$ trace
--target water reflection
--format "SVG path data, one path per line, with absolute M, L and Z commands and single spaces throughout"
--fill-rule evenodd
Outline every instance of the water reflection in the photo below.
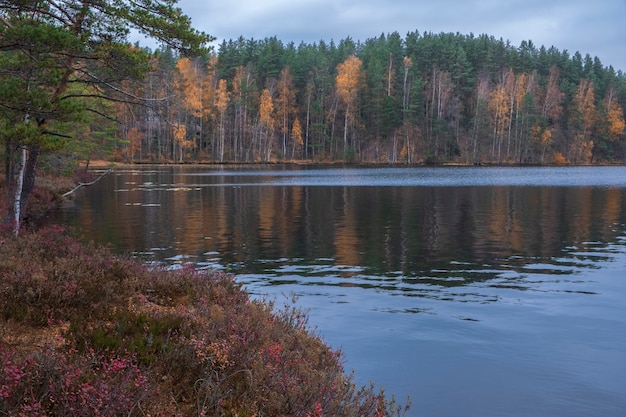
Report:
M 355 369 L 362 385 L 372 380 L 401 399 L 411 395 L 414 406 L 410 416 L 476 415 L 487 416 L 622 416 L 626 405 L 623 377 L 626 372 L 626 279 L 626 167 L 589 168 L 327 169 L 264 166 L 254 170 L 249 167 L 171 167 L 116 172 L 92 188 L 81 190 L 73 205 L 61 211 L 59 220 L 72 225 L 88 239 L 110 244 L 116 251 L 129 252 L 141 260 L 176 266 L 189 262 L 203 268 L 220 268 L 233 271 L 253 296 L 298 293 L 301 307 L 310 308 L 311 320 L 330 344 L 345 350 L 348 369 Z
M 499 168 L 488 170 L 431 169 L 269 170 L 170 167 L 162 169 L 119 171 L 105 179 L 105 183 L 86 191 L 75 207 L 64 212 L 67 221 L 76 224 L 90 239 L 112 243 L 118 250 L 129 251 L 147 261 L 179 264 L 190 261 L 203 268 L 227 268 L 251 281 L 270 286 L 296 282 L 303 285 L 344 286 L 371 288 L 406 296 L 487 302 L 495 299 L 490 295 L 449 291 L 460 287 L 514 289 L 522 291 L 552 288 L 543 281 L 528 279 L 528 275 L 558 277 L 561 290 L 589 292 L 575 277 L 577 272 L 608 259 L 605 242 L 613 242 L 625 233 L 624 188 L 606 186 L 623 177 L 618 173 L 575 169 L 563 171 L 542 186 L 480 186 L 486 181 L 499 183 L 505 178 L 518 185 L 541 177 L 546 169 L 522 170 L 507 168 L 504 176 Z M 560 178 L 583 178 L 585 184 L 595 181 L 602 186 L 559 187 L 552 184 Z M 412 185 L 435 179 L 447 186 Z M 296 183 L 296 178 L 311 185 L 283 185 L 284 181 Z M 406 186 L 394 186 L 393 174 Z M 353 183 L 359 178 L 359 185 L 318 185 Z

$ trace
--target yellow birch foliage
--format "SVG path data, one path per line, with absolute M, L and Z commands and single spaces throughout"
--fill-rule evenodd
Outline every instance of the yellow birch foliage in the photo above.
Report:
M 186 126 L 182 124 L 175 124 L 173 127 L 174 139 L 175 137 L 176 141 L 181 142 L 185 139 L 186 135 Z
M 178 71 L 177 82 L 178 90 L 183 92 L 184 97 L 183 106 L 195 117 L 202 117 L 202 83 L 200 77 L 198 77 L 196 69 L 192 61 L 188 58 L 181 58 L 177 63 L 176 67 Z
M 557 165 L 562 165 L 567 164 L 567 160 L 560 152 L 556 152 L 554 156 L 554 163 Z
M 514 87 L 515 95 L 515 107 L 518 111 L 522 109 L 525 96 L 528 89 L 529 83 L 529 77 L 527 73 L 522 73 L 517 76 L 515 80 L 515 89 Z
M 259 111 L 260 123 L 265 126 L 269 128 L 273 126 L 274 122 L 274 117 L 273 115 L 274 111 L 274 107 L 273 100 L 270 93 L 268 89 L 263 89 L 260 99 Z
M 624 132 L 626 128 L 626 124 L 624 118 L 623 109 L 616 101 L 612 101 L 608 107 L 608 126 L 609 136 L 612 141 L 617 141 Z
M 228 88 L 227 81 L 224 79 L 220 79 L 219 82 L 218 87 L 215 94 L 216 102 L 216 107 L 219 113 L 222 114 L 226 111 L 230 101 L 230 94 Z
M 263 160 L 268 161 L 270 160 L 272 149 L 272 139 L 274 132 L 275 119 L 274 118 L 274 103 L 270 92 L 267 88 L 262 91 L 259 106 L 259 121 L 261 128 L 260 142 L 259 144 L 260 156 Z
M 356 100 L 358 93 L 363 81 L 363 74 L 361 70 L 362 62 L 359 58 L 351 54 L 345 61 L 337 66 L 336 87 L 338 94 L 345 104 L 348 106 Z
M 496 87 L 496 89 L 490 94 L 488 107 L 491 112 L 495 128 L 496 136 L 501 136 L 504 134 L 505 128 L 509 124 L 510 100 L 505 85 L 501 84 Z
M 177 123 L 173 127 L 173 132 L 175 140 L 179 143 L 182 148 L 186 149 L 190 149 L 195 146 L 194 141 L 186 139 L 187 132 L 186 125 Z
M 291 133 L 291 138 L 294 142 L 295 143 L 301 146 L 304 144 L 303 139 L 303 134 L 301 124 L 298 118 L 296 118 L 293 124 L 292 130 Z
M 251 92 L 255 82 L 253 72 L 249 66 L 241 66 L 236 67 L 235 72 L 232 83 L 233 92 L 232 95 L 238 97 L 237 99 L 244 108 L 248 103 L 249 97 L 250 92 Z

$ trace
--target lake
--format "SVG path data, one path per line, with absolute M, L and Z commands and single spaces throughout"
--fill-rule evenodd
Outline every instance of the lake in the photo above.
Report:
M 401 401 L 411 396 L 410 416 L 624 416 L 626 412 L 626 167 L 461 167 L 375 168 L 296 166 L 223 166 L 160 166 L 116 170 L 95 185 L 78 191 L 72 202 L 62 209 L 57 220 L 71 226 L 88 240 L 109 244 L 118 253 L 129 253 L 147 263 L 165 263 L 173 268 L 191 262 L 199 268 L 231 270 L 253 296 L 276 299 L 278 305 L 295 293 L 300 307 L 310 310 L 310 322 L 331 346 L 344 350 L 347 370 L 355 369 L 357 383 L 368 384 L 370 380 Z

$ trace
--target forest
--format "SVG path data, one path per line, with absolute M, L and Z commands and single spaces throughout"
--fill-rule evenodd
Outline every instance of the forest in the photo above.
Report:
M 126 16 L 124 8 L 114 9 L 109 26 L 81 18 L 81 10 L 72 11 L 73 4 L 38 2 L 29 9 L 23 2 L 1 0 L 9 12 L 0 23 L 0 136 L 7 177 L 12 184 L 22 146 L 28 148 L 35 163 L 41 154 L 40 166 L 55 171 L 72 168 L 74 162 L 93 159 L 151 163 L 228 163 L 306 161 L 323 163 L 444 164 L 607 164 L 626 162 L 625 108 L 626 104 L 626 77 L 622 70 L 603 65 L 599 58 L 533 44 L 529 39 L 518 46 L 492 36 L 454 33 L 409 32 L 403 38 L 397 31 L 357 42 L 349 37 L 338 42 L 286 43 L 275 37 L 258 40 L 242 38 L 226 40 L 213 47 L 199 47 L 215 40 L 207 34 L 176 30 L 191 23 L 172 9 L 172 23 L 155 23 L 154 33 L 161 46 L 154 50 L 128 41 L 128 30 L 118 20 L 130 19 L 144 29 L 143 14 Z M 101 13 L 97 2 L 87 2 L 89 13 Z M 71 32 L 79 25 L 84 25 L 77 35 Z M 184 44 L 171 40 L 183 35 Z M 72 21 L 63 17 L 76 12 Z M 87 43 L 80 36 L 93 38 Z
M 135 95 L 153 100 L 149 103 L 115 105 L 117 123 L 106 126 L 93 126 L 80 136 L 98 135 L 100 143 L 91 142 L 91 148 L 112 152 L 115 158 L 131 162 L 263 162 L 296 161 L 414 164 L 572 164 L 623 163 L 626 159 L 624 108 L 626 101 L 626 78 L 623 72 L 603 65 L 597 57 L 534 45 L 530 40 L 517 45 L 486 35 L 414 32 L 402 37 L 396 32 L 359 42 L 348 38 L 338 42 L 286 43 L 274 37 L 261 40 L 239 38 L 222 42 L 217 50 L 199 57 L 179 56 L 166 47 L 150 52 L 154 71 L 142 81 L 125 86 Z

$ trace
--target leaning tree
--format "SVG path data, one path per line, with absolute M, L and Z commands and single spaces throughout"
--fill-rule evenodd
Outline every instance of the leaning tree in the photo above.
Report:
M 62 132 L 63 123 L 81 121 L 89 111 L 104 117 L 109 117 L 102 102 L 143 102 L 143 98 L 131 94 L 124 90 L 122 81 L 144 78 L 154 67 L 149 51 L 134 46 L 128 41 L 131 33 L 141 33 L 183 54 L 202 55 L 211 37 L 192 28 L 190 19 L 176 5 L 179 0 L 0 0 L 0 140 L 4 143 L 5 173 L 10 202 L 8 213 L 3 222 L 14 222 L 14 234 L 18 235 L 23 208 L 34 186 L 36 166 L 41 153 L 57 149 L 72 138 Z

